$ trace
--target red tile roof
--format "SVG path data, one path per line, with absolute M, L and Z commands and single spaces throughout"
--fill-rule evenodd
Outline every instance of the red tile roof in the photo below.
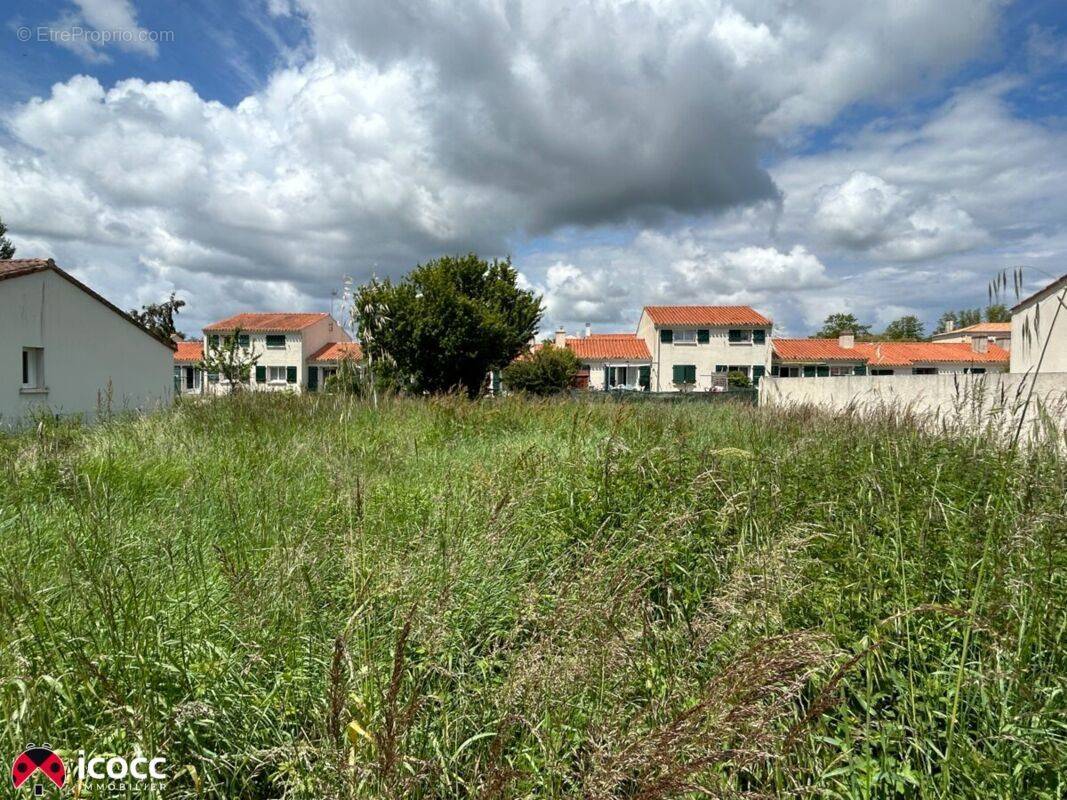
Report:
M 1008 364 L 1009 352 L 995 345 L 989 345 L 986 353 L 974 352 L 970 343 L 914 342 L 857 342 L 852 349 L 842 348 L 836 339 L 773 339 L 774 355 L 781 361 L 800 361 L 804 362 L 835 361 L 865 362 L 872 366 L 890 367 L 937 363 L 993 363 Z
M 176 342 L 177 349 L 174 355 L 174 361 L 179 362 L 194 363 L 203 360 L 203 344 L 202 340 L 189 340 Z
M 363 356 L 360 342 L 333 342 L 327 344 L 309 357 L 308 362 L 338 362 L 345 359 L 360 361 Z
M 857 342 L 855 349 L 865 354 L 870 366 L 909 366 L 917 364 L 944 363 L 998 363 L 1007 364 L 1009 360 L 1009 352 L 991 343 L 985 353 L 974 352 L 970 343 L 918 342 L 885 342 L 863 343 Z
M 567 338 L 566 346 L 580 359 L 595 360 L 620 359 L 650 361 L 651 356 L 645 341 L 634 334 L 594 334 L 580 338 Z
M 983 322 L 949 331 L 945 331 L 932 335 L 935 340 L 942 337 L 950 337 L 962 334 L 989 334 L 1010 333 L 1011 329 L 1011 322 Z
M 0 261 L 0 280 L 9 279 L 44 271 L 49 270 L 90 296 L 143 332 L 170 349 L 175 350 L 175 345 L 171 340 L 157 335 L 143 326 L 127 313 L 56 265 L 53 259 L 10 259 Z
M 862 362 L 867 358 L 856 349 L 848 349 L 840 346 L 837 339 L 776 339 L 772 339 L 775 356 L 782 361 L 839 361 Z
M 714 326 L 735 325 L 771 326 L 772 321 L 748 306 L 687 306 L 646 306 L 644 310 L 655 325 L 710 325 Z
M 212 332 L 240 330 L 245 331 L 300 331 L 330 316 L 325 313 L 244 313 L 235 315 L 206 326 L 203 330 Z

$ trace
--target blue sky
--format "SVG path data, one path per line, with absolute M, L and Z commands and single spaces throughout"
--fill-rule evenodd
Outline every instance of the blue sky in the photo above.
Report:
M 795 5 L 781 0 L 670 0 L 613 6 L 592 2 L 249 0 L 234 3 L 74 0 L 7 4 L 2 22 L 0 164 L 6 176 L 0 212 L 22 256 L 50 255 L 125 307 L 157 300 L 175 290 L 189 302 L 184 321 L 190 331 L 237 310 L 326 309 L 346 278 L 401 274 L 420 259 L 471 249 L 488 256 L 511 255 L 526 282 L 545 295 L 549 327 L 628 330 L 645 302 L 749 303 L 773 315 L 781 332 L 807 334 L 830 311 L 849 310 L 877 327 L 910 312 L 932 325 L 943 309 L 983 304 L 988 283 L 998 270 L 1028 263 L 1032 287 L 1067 270 L 1067 127 L 1067 10 L 1062 3 L 949 0 L 865 6 L 834 0 Z

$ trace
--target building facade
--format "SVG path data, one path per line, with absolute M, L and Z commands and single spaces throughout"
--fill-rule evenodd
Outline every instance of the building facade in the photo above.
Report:
M 1008 371 L 1009 352 L 987 342 L 984 337 L 974 337 L 967 343 L 917 342 L 857 342 L 851 334 L 844 334 L 836 339 L 774 339 L 771 375 L 784 378 L 835 377 L 854 375 L 888 376 L 897 375 L 928 375 L 948 373 L 978 374 Z
M 204 347 L 207 354 L 217 353 L 224 345 L 227 337 L 238 336 L 238 345 L 251 355 L 258 356 L 255 366 L 250 372 L 248 387 L 258 391 L 307 391 L 311 379 L 313 391 L 317 388 L 319 373 L 317 365 L 314 377 L 310 377 L 309 360 L 328 344 L 351 341 L 351 336 L 327 313 L 242 313 L 214 323 L 204 328 Z M 231 389 L 219 375 L 209 373 L 206 377 L 209 393 L 227 392 Z
M 1067 373 L 1067 274 L 1023 300 L 1012 309 L 1012 330 L 1011 373 Z
M 205 393 L 207 382 L 203 371 L 200 365 L 203 358 L 203 340 L 184 340 L 175 342 L 176 348 L 173 359 L 174 365 L 174 390 L 177 395 L 196 395 Z
M 0 261 L 0 425 L 15 426 L 34 413 L 44 412 L 62 415 L 81 415 L 90 420 L 100 413 L 153 409 L 169 402 L 173 395 L 173 343 L 155 336 L 128 315 L 49 260 L 23 259 Z
M 988 343 L 1009 351 L 1011 342 L 1011 322 L 998 323 L 986 322 L 960 328 L 955 328 L 931 335 L 931 341 L 945 343 L 959 343 L 970 344 L 975 337 L 984 337 Z

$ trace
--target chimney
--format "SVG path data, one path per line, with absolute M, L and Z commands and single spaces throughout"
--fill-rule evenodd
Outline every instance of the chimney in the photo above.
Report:
M 979 354 L 984 354 L 988 352 L 988 346 L 989 342 L 987 336 L 982 335 L 971 336 L 971 341 L 972 351 Z
M 950 319 L 946 320 L 944 326 L 946 332 L 952 332 L 955 328 L 955 320 L 950 318 Z
M 566 332 L 563 326 L 560 326 L 555 333 L 554 338 L 554 343 L 556 347 L 563 348 L 566 346 Z
M 585 328 L 584 337 L 589 338 L 591 334 L 591 323 L 585 323 Z
M 853 331 L 844 331 L 839 334 L 838 341 L 839 346 L 843 349 L 853 349 L 855 344 L 855 339 Z

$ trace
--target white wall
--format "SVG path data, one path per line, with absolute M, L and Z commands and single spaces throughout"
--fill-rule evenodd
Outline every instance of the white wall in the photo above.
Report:
M 797 379 L 793 378 L 766 378 L 760 384 L 759 401 L 761 406 L 791 406 L 810 405 L 834 411 L 852 409 L 860 413 L 891 409 L 911 412 L 928 418 L 982 425 L 996 417 L 1008 426 L 1022 412 L 1027 394 L 1033 385 L 1033 401 L 1026 417 L 1035 425 L 1039 417 L 1033 410 L 1041 403 L 1063 431 L 1067 422 L 1067 373 L 1046 374 L 1036 377 L 1004 373 L 970 375 L 945 373 L 936 375 L 860 376 Z
M 36 408 L 45 407 L 57 414 L 84 414 L 88 420 L 94 418 L 100 404 L 107 406 L 110 383 L 110 411 L 151 409 L 170 402 L 173 394 L 173 350 L 51 270 L 0 281 L 0 425 L 15 425 Z M 42 347 L 45 394 L 27 394 L 21 389 L 23 347 Z
M 1041 365 L 1041 373 L 1052 373 L 1067 372 L 1067 308 L 1060 308 L 1058 318 L 1056 313 L 1060 303 L 1067 303 L 1067 285 L 1015 313 L 1012 317 L 1012 328 L 1011 373 L 1027 373 L 1035 370 L 1041 353 L 1042 346 L 1048 337 L 1048 343 Z M 1024 336 L 1024 328 L 1029 325 L 1030 337 Z
M 678 389 L 673 383 L 673 366 L 678 365 L 696 365 L 696 382 L 695 391 L 708 391 L 711 387 L 716 365 L 761 365 L 768 374 L 772 349 L 770 330 L 766 327 L 767 333 L 764 344 L 742 343 L 732 343 L 727 340 L 729 328 L 752 330 L 755 326 L 741 325 L 718 327 L 706 325 L 663 325 L 673 331 L 706 329 L 710 331 L 709 343 L 702 344 L 661 343 L 659 330 L 654 326 L 646 313 L 642 313 L 637 332 L 639 337 L 644 338 L 652 356 L 651 391 L 674 391 Z

